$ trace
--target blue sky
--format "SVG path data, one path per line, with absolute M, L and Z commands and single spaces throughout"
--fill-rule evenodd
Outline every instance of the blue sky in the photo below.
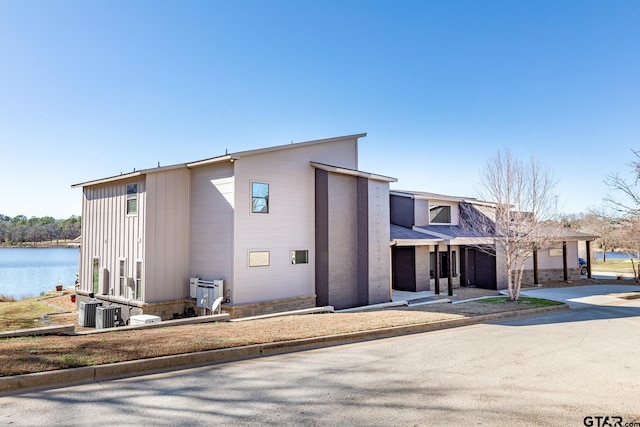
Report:
M 495 151 L 507 148 L 523 160 L 532 155 L 549 166 L 558 180 L 559 204 L 566 213 L 577 213 L 599 205 L 609 189 L 602 183 L 609 172 L 630 173 L 631 149 L 640 149 L 640 2 L 636 1 L 335 1 L 98 1 L 0 1 L 0 214 L 65 217 L 81 214 L 81 191 L 69 185 L 138 169 L 202 159 L 235 151 L 363 132 L 369 135 L 360 142 L 360 169 L 396 177 L 400 181 L 391 187 L 465 196 L 475 196 L 480 167 Z

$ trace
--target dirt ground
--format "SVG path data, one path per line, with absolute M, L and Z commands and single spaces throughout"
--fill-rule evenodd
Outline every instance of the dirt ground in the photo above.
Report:
M 529 305 L 521 303 L 494 304 L 479 302 L 467 302 L 458 304 L 444 303 L 346 313 L 333 313 L 298 316 L 287 316 L 241 322 L 224 322 L 177 326 L 156 329 L 116 331 L 92 335 L 32 337 L 0 339 L 0 376 L 4 376 L 108 363 L 254 344 L 292 340 L 407 325 L 426 323 L 485 314 L 528 309 Z M 70 301 L 71 290 L 49 299 L 45 303 L 70 312 L 48 315 L 48 323 L 65 324 L 77 323 L 75 304 Z M 496 291 L 474 288 L 454 289 L 454 297 L 449 297 L 444 294 L 439 297 L 460 300 L 500 294 Z M 604 282 L 582 280 L 571 283 L 561 282 L 544 286 L 579 286 Z

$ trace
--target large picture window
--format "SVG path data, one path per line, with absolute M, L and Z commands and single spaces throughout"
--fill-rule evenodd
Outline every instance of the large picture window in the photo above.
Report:
M 127 184 L 126 205 L 126 211 L 127 215 L 132 215 L 137 213 L 137 209 L 138 193 L 137 184 Z
M 451 207 L 444 205 L 434 205 L 429 207 L 430 213 L 430 223 L 451 224 Z
M 252 182 L 251 186 L 252 192 L 252 196 L 251 213 L 269 213 L 269 184 L 256 182 Z

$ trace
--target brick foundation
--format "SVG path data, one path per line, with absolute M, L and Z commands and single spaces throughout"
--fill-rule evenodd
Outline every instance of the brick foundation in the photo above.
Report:
M 301 309 L 312 308 L 316 306 L 316 295 L 311 295 L 309 296 L 300 297 L 249 304 L 229 305 L 222 305 L 222 310 L 230 315 L 230 318 L 248 317 Z
M 564 281 L 564 273 L 563 269 L 546 269 L 544 270 L 538 270 L 538 279 L 539 283 L 542 283 L 554 281 Z M 534 277 L 533 270 L 524 270 L 522 284 L 526 284 L 529 285 L 534 284 Z M 568 269 L 568 281 L 578 280 L 582 279 L 579 269 Z

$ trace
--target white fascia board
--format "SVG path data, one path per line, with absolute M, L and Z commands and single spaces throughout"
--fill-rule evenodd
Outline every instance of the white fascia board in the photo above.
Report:
M 300 142 L 268 147 L 232 153 L 235 157 L 249 156 L 257 154 L 261 154 L 276 151 L 283 150 L 305 146 L 326 143 L 343 140 L 358 139 L 362 137 L 366 137 L 367 133 L 361 133 L 359 134 L 347 135 L 323 139 Z
M 495 244 L 495 239 L 491 237 L 458 237 L 451 240 L 449 244 L 456 245 L 491 245 Z
M 169 170 L 184 168 L 186 164 L 174 164 L 176 165 L 171 165 L 160 167 L 145 169 L 133 172 L 118 175 L 101 179 L 75 184 L 72 185 L 71 188 L 79 188 L 87 186 L 91 186 L 106 183 L 129 179 L 135 177 L 148 174 L 161 172 Z
M 375 174 L 352 169 L 345 168 L 311 161 L 310 163 L 314 168 L 334 173 L 353 176 L 367 178 L 373 180 L 387 182 L 397 182 L 396 178 Z
M 414 226 L 413 225 L 412 230 L 419 232 L 436 236 L 441 238 L 444 240 L 452 240 L 453 238 L 452 236 L 444 235 L 446 234 L 434 232 L 430 230 L 426 230 L 419 227 Z
M 186 167 L 190 168 L 207 165 L 217 163 L 228 161 L 232 161 L 236 159 L 231 155 L 227 154 L 227 155 L 201 160 L 189 163 L 186 164 Z
M 439 243 L 443 242 L 443 239 L 394 239 L 391 243 L 392 246 L 428 246 L 435 245 Z

